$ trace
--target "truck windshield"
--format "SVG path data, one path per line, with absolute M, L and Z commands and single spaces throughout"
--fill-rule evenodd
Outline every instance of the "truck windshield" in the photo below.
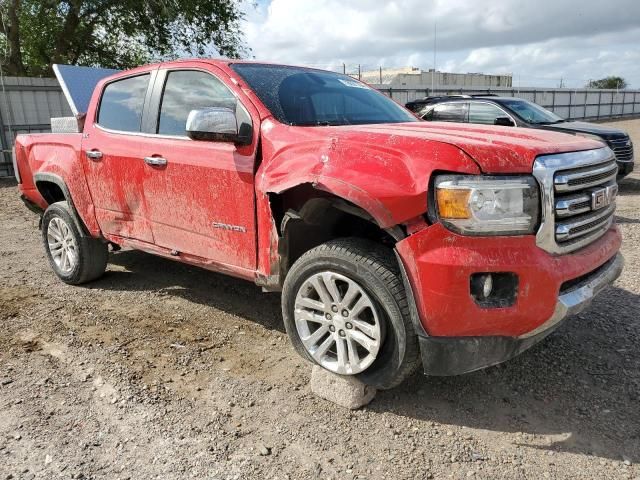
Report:
M 299 126 L 321 126 L 396 123 L 419 121 L 414 116 L 386 96 L 346 75 L 306 68 L 263 64 L 232 64 L 231 68 L 241 76 L 275 117 L 282 123 Z
M 564 119 L 563 119 L 554 113 L 534 103 L 524 100 L 519 99 L 513 100 L 502 100 L 501 103 L 513 111 L 525 121 L 532 124 L 538 124 L 542 125 L 547 124 L 552 124 L 564 122 Z

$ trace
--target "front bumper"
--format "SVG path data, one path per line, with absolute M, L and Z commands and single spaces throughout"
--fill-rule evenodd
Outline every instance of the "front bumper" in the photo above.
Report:
M 599 292 L 618 278 L 622 271 L 624 262 L 621 254 L 617 254 L 614 258 L 598 269 L 577 286 L 559 295 L 553 315 L 548 320 L 535 330 L 519 337 L 494 336 L 478 337 L 463 337 L 451 338 L 419 336 L 422 357 L 425 374 L 437 376 L 447 376 L 463 374 L 504 362 L 516 356 L 542 340 L 556 329 L 568 317 L 584 310 Z
M 602 237 L 587 247 L 566 255 L 554 256 L 540 249 L 532 236 L 512 237 L 466 237 L 450 233 L 438 223 L 403 240 L 396 245 L 412 296 L 415 300 L 414 316 L 421 347 L 425 373 L 429 375 L 454 375 L 469 372 L 505 361 L 520 353 L 549 335 L 565 318 L 584 309 L 594 296 L 618 277 L 622 269 L 622 258 L 618 253 L 621 243 L 620 231 L 614 226 Z M 509 272 L 519 277 L 515 304 L 507 307 L 484 307 L 476 303 L 470 294 L 470 276 L 479 272 Z

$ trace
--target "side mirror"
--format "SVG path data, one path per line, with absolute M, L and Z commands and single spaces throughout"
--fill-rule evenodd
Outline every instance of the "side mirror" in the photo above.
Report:
M 208 107 L 210 108 L 194 109 L 189 113 L 186 124 L 186 130 L 188 137 L 194 140 L 199 140 L 225 142 L 237 142 L 239 138 L 239 133 L 238 122 L 234 111 L 225 107 Z
M 494 121 L 494 125 L 503 126 L 507 126 L 511 127 L 515 126 L 514 122 L 508 117 L 497 117 Z

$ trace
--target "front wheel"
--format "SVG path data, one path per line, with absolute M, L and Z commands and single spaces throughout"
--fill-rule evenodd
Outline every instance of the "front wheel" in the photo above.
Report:
M 389 389 L 399 384 L 419 366 L 419 346 L 410 316 L 406 295 L 397 263 L 392 251 L 383 246 L 364 239 L 347 238 L 329 241 L 307 252 L 294 263 L 285 280 L 282 298 L 283 318 L 289 337 L 300 355 L 330 371 L 340 375 L 353 375 L 365 383 L 380 389 Z
M 42 233 L 44 246 L 50 265 L 58 277 L 66 283 L 74 285 L 85 283 L 98 278 L 105 272 L 108 258 L 108 249 L 107 244 L 98 239 L 81 235 L 77 227 L 67 202 L 57 202 L 50 205 L 44 213 L 42 221 Z

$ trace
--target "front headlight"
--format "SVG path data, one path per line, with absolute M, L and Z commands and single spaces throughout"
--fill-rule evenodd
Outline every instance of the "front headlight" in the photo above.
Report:
M 537 184 L 533 177 L 488 176 L 462 175 L 443 175 L 435 178 L 436 202 L 436 211 L 441 222 L 452 231 L 467 235 L 514 235 L 533 234 L 538 221 L 539 211 L 539 192 Z

